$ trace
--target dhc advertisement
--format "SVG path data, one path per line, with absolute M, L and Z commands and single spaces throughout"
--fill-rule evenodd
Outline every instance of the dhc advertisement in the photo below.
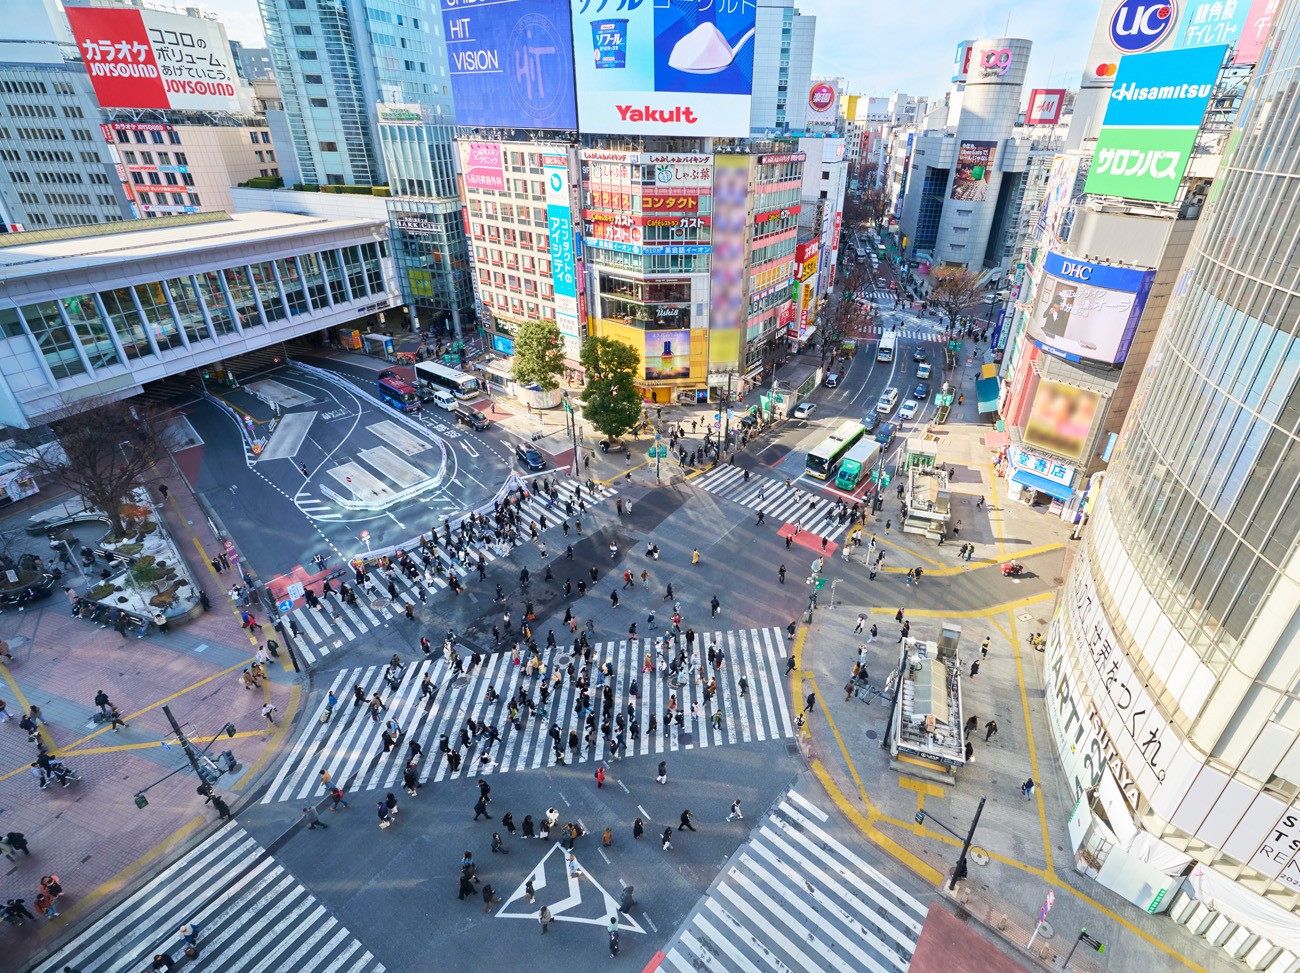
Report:
M 441 0 L 441 6 L 457 122 L 461 126 L 574 130 L 577 120 L 574 91 L 572 36 L 566 0 L 496 0 L 488 4 L 459 0 Z
M 711 136 L 748 136 L 755 39 L 756 3 L 752 0 L 639 0 L 571 0 L 579 116 L 583 130 L 615 134 Z
M 1125 360 L 1155 276 L 1155 271 L 1096 264 L 1049 250 L 1043 261 L 1045 276 L 1030 323 L 1029 336 L 1042 351 L 1070 361 L 1087 360 L 1115 364 Z

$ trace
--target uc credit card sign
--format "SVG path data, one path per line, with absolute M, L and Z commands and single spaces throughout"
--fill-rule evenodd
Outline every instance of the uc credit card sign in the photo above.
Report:
M 745 0 L 570 0 L 579 122 L 584 132 L 647 135 L 744 136 L 749 134 L 757 3 Z

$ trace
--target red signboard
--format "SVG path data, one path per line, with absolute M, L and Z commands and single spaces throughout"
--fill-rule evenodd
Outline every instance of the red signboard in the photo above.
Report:
M 1025 118 L 1025 125 L 1055 125 L 1059 120 L 1061 114 L 1066 93 L 1066 89 L 1035 89 L 1030 92 Z
M 801 264 L 807 262 L 809 258 L 817 255 L 820 241 L 813 239 L 800 244 L 796 247 L 795 256 L 796 263 Z
M 642 210 L 646 213 L 693 213 L 698 211 L 699 205 L 699 196 L 672 196 L 642 195 Z
M 104 106 L 167 109 L 171 106 L 145 25 L 140 11 L 109 8 L 69 7 L 64 10 L 74 34 L 81 45 L 88 45 L 84 59 L 99 103 Z
M 595 207 L 600 209 L 627 210 L 631 208 L 631 194 L 626 192 L 617 192 L 596 189 L 591 191 L 592 201 Z
M 754 223 L 761 223 L 781 218 L 799 214 L 801 211 L 801 205 L 795 205 L 790 207 L 778 210 L 769 211 L 758 214 L 754 217 Z
M 607 222 L 619 225 L 635 225 L 655 227 L 677 227 L 688 229 L 711 226 L 711 217 L 677 213 L 648 213 L 638 214 L 605 212 L 592 209 L 583 209 L 582 214 L 583 219 L 597 223 Z
M 763 155 L 759 156 L 758 162 L 762 165 L 771 164 L 780 164 L 798 161 L 805 161 L 807 157 L 806 153 L 800 152 L 795 153 L 777 154 Z

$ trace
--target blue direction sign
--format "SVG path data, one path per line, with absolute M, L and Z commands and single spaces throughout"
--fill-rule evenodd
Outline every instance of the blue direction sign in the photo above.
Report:
M 278 610 L 282 612 L 287 612 L 293 609 L 293 603 L 292 599 L 285 599 L 280 601 L 277 605 Z

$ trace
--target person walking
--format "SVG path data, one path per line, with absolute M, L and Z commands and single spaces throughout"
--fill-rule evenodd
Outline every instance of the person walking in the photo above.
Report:
M 677 830 L 683 830 L 688 829 L 694 832 L 696 830 L 693 826 L 692 822 L 693 816 L 692 812 L 688 808 L 682 812 L 680 819 L 680 823 Z
M 784 584 L 787 571 L 785 564 L 781 564 L 778 570 L 778 576 L 780 584 Z
M 499 903 L 494 886 L 486 882 L 481 892 L 484 903 L 484 913 L 490 912 L 492 905 Z
M 345 808 L 350 807 L 345 798 L 344 791 L 338 787 L 331 787 L 330 792 L 331 805 L 330 810 L 337 811 L 340 805 Z
M 816 705 L 816 697 L 815 693 L 809 693 L 805 702 L 805 712 L 810 716 Z
M 474 806 L 475 814 L 473 820 L 477 821 L 480 816 L 490 820 L 494 820 L 492 816 L 487 813 L 487 798 L 481 795 Z
M 727 822 L 737 819 L 743 820 L 743 815 L 741 811 L 741 800 L 738 798 L 733 801 L 730 811 L 726 819 Z
M 868 639 L 868 643 L 873 643 L 877 641 L 878 631 L 877 625 L 873 623 L 870 629 L 870 634 Z
M 328 828 L 328 825 L 321 821 L 315 806 L 307 806 L 302 809 L 303 817 L 308 823 L 308 830 L 312 830 L 318 827 L 323 828 Z
M 986 658 L 991 642 L 991 637 L 986 636 L 986 637 L 981 644 L 980 648 L 981 654 L 981 658 Z
M 1021 791 L 1027 801 L 1031 800 L 1036 787 L 1036 783 L 1032 777 L 1031 777 L 1021 784 Z
M 322 768 L 319 773 L 318 779 L 320 784 L 327 792 L 331 789 L 332 775 L 327 769 Z
M 547 933 L 549 925 L 554 919 L 550 910 L 547 906 L 543 906 L 538 915 L 538 920 L 541 927 L 542 936 Z
M 855 634 L 861 634 L 863 630 L 867 617 L 865 613 L 859 613 L 855 626 L 854 631 Z
M 666 784 L 667 776 L 667 772 L 666 761 L 660 761 L 656 778 L 658 784 Z
M 111 702 L 107 694 L 101 688 L 94 697 L 94 702 L 104 716 L 108 716 L 112 706 Z
M 995 719 L 990 719 L 985 725 L 986 734 L 985 739 L 986 743 L 990 741 L 992 737 L 996 735 L 998 731 L 998 726 Z
M 380 829 L 386 829 L 392 825 L 392 815 L 385 801 L 377 801 L 377 816 Z
M 974 678 L 978 675 L 980 668 L 980 660 L 975 660 L 971 663 L 970 672 L 970 678 Z
M 697 567 L 700 562 L 700 556 L 698 548 L 693 548 L 691 560 L 691 564 Z
M 605 778 L 605 771 L 603 766 L 597 769 L 595 773 L 595 778 L 597 783 L 598 789 L 603 789 Z
M 720 611 L 720 601 L 715 594 L 711 599 L 710 603 L 711 609 L 711 617 L 716 617 Z
M 662 843 L 662 849 L 664 852 L 671 850 L 672 846 L 673 828 L 670 826 L 664 829 L 661 839 Z
M 634 840 L 640 840 L 643 836 L 645 831 L 643 822 L 641 818 L 637 816 L 633 823 L 633 834 Z

